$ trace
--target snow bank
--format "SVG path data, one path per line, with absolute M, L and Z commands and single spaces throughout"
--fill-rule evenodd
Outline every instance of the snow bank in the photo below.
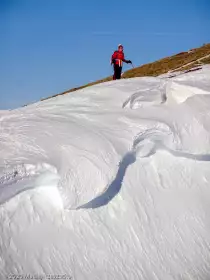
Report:
M 24 275 L 65 275 L 77 279 L 167 279 L 200 279 L 207 280 L 210 276 L 210 225 L 208 216 L 210 197 L 210 90 L 210 67 L 206 66 L 201 70 L 176 76 L 169 79 L 167 75 L 155 78 L 149 77 L 107 82 L 51 99 L 9 112 L 0 112 L 0 275 L 3 280 L 8 274 Z

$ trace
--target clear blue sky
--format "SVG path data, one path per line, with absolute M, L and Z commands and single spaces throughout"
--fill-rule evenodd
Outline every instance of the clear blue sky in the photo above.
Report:
M 110 56 L 120 42 L 124 45 L 126 57 L 132 60 L 135 66 L 154 61 L 154 60 L 210 42 L 210 0 L 136 0 L 124 1 L 108 0 L 104 1 L 96 0 L 0 0 L 0 109 L 8 109 L 17 107 L 66 90 L 112 74 L 112 69 L 110 65 Z M 131 66 L 125 65 L 124 71 Z

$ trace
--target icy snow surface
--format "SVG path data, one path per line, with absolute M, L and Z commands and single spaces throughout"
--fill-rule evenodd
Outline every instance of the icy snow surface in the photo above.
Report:
M 158 78 L 147 77 L 107 82 L 15 110 L 0 112 L 0 279 L 5 279 L 9 274 L 20 275 L 67 275 L 73 279 L 110 280 L 133 279 L 158 280 L 191 279 L 210 280 L 210 94 L 210 66 L 205 66 L 202 70 L 180 75 L 170 79 L 166 75 Z

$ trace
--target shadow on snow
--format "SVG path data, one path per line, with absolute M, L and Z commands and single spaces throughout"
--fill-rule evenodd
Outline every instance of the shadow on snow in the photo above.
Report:
M 128 152 L 123 158 L 119 165 L 118 171 L 115 178 L 108 187 L 106 191 L 100 195 L 89 202 L 77 208 L 78 209 L 87 209 L 91 208 L 92 209 L 104 206 L 108 204 L 119 192 L 122 186 L 123 180 L 125 176 L 127 168 L 136 161 L 136 156 L 135 152 Z

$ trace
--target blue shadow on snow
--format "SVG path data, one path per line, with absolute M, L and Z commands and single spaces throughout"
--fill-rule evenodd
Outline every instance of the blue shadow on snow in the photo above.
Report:
M 95 198 L 89 202 L 77 208 L 78 209 L 92 209 L 101 207 L 107 205 L 119 192 L 122 186 L 122 183 L 126 173 L 127 168 L 136 161 L 136 156 L 135 152 L 128 152 L 123 158 L 119 165 L 119 168 L 115 178 L 108 187 L 106 191 L 99 196 Z

